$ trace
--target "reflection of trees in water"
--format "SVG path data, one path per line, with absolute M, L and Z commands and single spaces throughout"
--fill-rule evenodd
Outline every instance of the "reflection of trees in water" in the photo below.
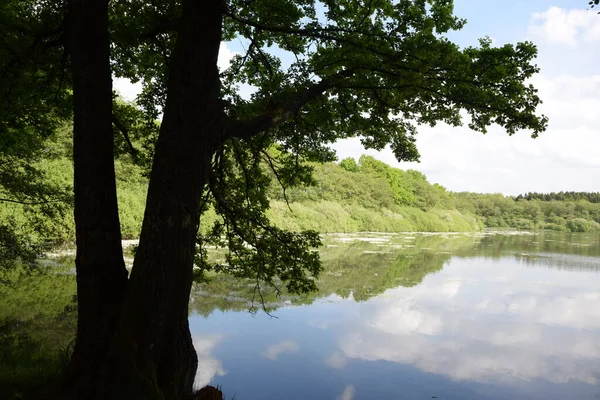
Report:
M 297 305 L 313 303 L 316 299 L 336 294 L 346 299 L 351 294 L 356 301 L 363 301 L 382 293 L 387 289 L 400 286 L 411 287 L 419 284 L 427 274 L 439 271 L 450 258 L 452 253 L 462 248 L 473 249 L 473 236 L 454 236 L 449 238 L 440 236 L 418 235 L 407 241 L 398 236 L 389 242 L 370 243 L 365 241 L 339 242 L 328 243 L 332 247 L 326 247 L 320 250 L 324 268 L 318 283 L 319 292 L 304 296 L 289 296 L 284 293 L 279 301 L 272 290 L 264 289 L 263 297 L 268 309 L 274 309 L 285 303 Z M 238 311 L 247 310 L 251 307 L 253 297 L 255 306 L 260 306 L 261 299 L 254 295 L 256 283 L 248 280 L 238 280 L 230 276 L 222 274 L 212 278 L 210 282 L 196 286 L 191 298 L 190 306 L 193 311 L 206 316 L 216 309 L 223 311 Z
M 366 300 L 385 291 L 386 289 L 398 286 L 410 287 L 419 284 L 427 274 L 441 270 L 445 262 L 450 259 L 450 254 L 435 252 L 439 249 L 424 249 L 415 247 L 410 249 L 398 249 L 394 251 L 379 253 L 369 253 L 367 249 L 361 251 L 362 245 L 357 248 L 350 246 L 343 255 L 338 256 L 329 262 L 324 262 L 324 271 L 319 282 L 319 292 L 311 296 L 312 299 L 333 294 L 346 298 L 352 293 L 354 299 L 358 301 Z
M 514 257 L 527 267 L 539 267 L 570 271 L 589 272 L 600 272 L 600 266 L 598 258 L 594 257 L 563 254 L 545 253 L 524 253 L 522 254 L 516 254 Z
M 596 257 L 600 256 L 600 235 L 543 232 L 534 234 L 473 236 L 469 235 L 388 235 L 389 241 L 369 242 L 360 240 L 344 242 L 335 236 L 329 236 L 326 241 L 331 247 L 321 248 L 321 256 L 325 268 L 319 282 L 319 293 L 301 297 L 284 294 L 278 299 L 272 289 L 263 291 L 263 298 L 269 310 L 276 308 L 286 301 L 295 304 L 310 304 L 318 298 L 334 294 L 345 298 L 351 295 L 360 302 L 381 293 L 389 288 L 400 286 L 416 286 L 427 274 L 439 271 L 452 256 L 465 257 L 481 257 L 498 259 L 509 256 L 517 258 L 526 266 L 592 271 L 600 270 Z M 75 313 L 64 313 L 65 309 L 75 309 L 73 298 L 75 291 L 74 277 L 59 272 L 50 274 L 23 276 L 10 286 L 0 286 L 0 320 L 3 324 L 11 318 L 34 341 L 42 340 L 55 348 L 72 339 L 75 325 Z M 210 283 L 197 285 L 192 293 L 190 309 L 202 315 L 208 315 L 215 310 L 249 310 L 254 294 L 255 282 L 237 279 L 224 274 L 213 277 Z M 260 298 L 255 297 L 255 305 L 260 307 Z
M 358 240 L 345 242 L 334 236 L 329 236 L 321 253 L 324 268 L 319 281 L 319 292 L 304 296 L 289 296 L 284 293 L 279 300 L 273 291 L 265 288 L 262 298 L 270 311 L 286 303 L 295 305 L 309 304 L 319 298 L 334 294 L 347 298 L 351 294 L 356 301 L 363 301 L 382 293 L 387 289 L 400 286 L 408 287 L 418 285 L 426 275 L 441 270 L 451 257 L 471 258 L 478 257 L 497 259 L 504 257 L 515 257 L 526 266 L 565 269 L 575 271 L 600 271 L 597 260 L 600 255 L 600 235 L 546 232 L 520 234 L 450 235 L 391 235 L 384 237 L 388 242 L 380 240 L 371 242 Z M 254 295 L 256 283 L 248 280 L 238 280 L 228 275 L 216 275 L 209 283 L 196 286 L 191 299 L 190 309 L 206 317 L 215 310 L 245 311 L 251 307 L 253 296 L 255 306 L 260 307 L 261 298 Z
M 493 234 L 481 237 L 479 242 L 474 249 L 463 248 L 452 254 L 459 257 L 479 257 L 497 259 L 505 257 L 513 257 L 528 267 L 540 267 L 574 271 L 599 271 L 598 258 L 600 254 L 600 235 L 596 233 L 568 233 L 540 232 L 532 233 L 526 232 L 522 234 L 503 235 Z
M 11 271 L 11 285 L 0 285 L 0 360 L 0 399 L 20 398 L 25 391 L 46 383 L 48 379 L 57 378 L 61 365 L 61 353 L 64 353 L 75 334 L 76 326 L 75 277 L 67 274 L 37 272 L 27 274 L 20 270 Z
M 534 252 L 566 254 L 571 254 L 581 256 L 597 257 L 600 256 L 600 235 L 596 233 L 570 233 L 538 232 L 532 233 L 526 232 L 522 234 L 505 235 L 493 234 L 482 236 L 475 253 L 467 252 L 467 254 L 458 253 L 457 256 L 466 256 L 489 257 L 495 258 L 506 257 L 508 254 Z

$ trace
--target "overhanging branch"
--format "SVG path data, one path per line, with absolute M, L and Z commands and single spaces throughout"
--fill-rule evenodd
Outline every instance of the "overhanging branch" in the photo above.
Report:
M 339 86 L 347 78 L 353 75 L 355 71 L 347 69 L 329 78 L 320 81 L 295 94 L 292 99 L 284 99 L 279 103 L 269 109 L 264 113 L 248 120 L 236 122 L 225 131 L 225 139 L 233 137 L 244 139 L 254 136 L 276 126 L 292 117 L 296 113 L 306 104 L 321 95 L 327 90 Z

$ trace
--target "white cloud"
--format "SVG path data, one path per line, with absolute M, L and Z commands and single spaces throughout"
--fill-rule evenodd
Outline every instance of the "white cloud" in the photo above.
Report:
M 500 127 L 493 126 L 485 136 L 464 127 L 454 128 L 444 124 L 434 127 L 420 127 L 416 142 L 421 154 L 421 163 L 398 163 L 389 149 L 379 152 L 365 150 L 357 139 L 347 139 L 332 145 L 340 158 L 351 157 L 357 158 L 362 154 L 370 154 L 393 166 L 421 170 L 431 180 L 456 191 L 501 192 L 507 194 L 516 194 L 531 191 L 548 191 L 577 190 L 600 191 L 600 127 L 598 116 L 600 105 L 600 75 L 589 76 L 561 75 L 552 77 L 540 74 L 531 81 L 539 90 L 539 94 L 544 102 L 538 110 L 550 118 L 549 129 L 534 140 L 526 131 L 509 137 Z
M 219 52 L 217 64 L 219 68 L 221 71 L 227 68 L 229 65 L 233 57 L 238 54 L 238 53 L 231 50 L 226 43 L 221 43 L 219 50 Z
M 296 353 L 299 349 L 299 345 L 295 341 L 291 340 L 285 340 L 268 346 L 262 356 L 270 360 L 277 360 L 280 355 L 286 353 Z
M 216 375 L 223 376 L 227 373 L 224 369 L 221 361 L 213 357 L 211 353 L 215 346 L 221 341 L 221 335 L 213 335 L 211 336 L 197 336 L 193 338 L 193 343 L 197 353 L 198 359 L 198 367 L 195 378 L 194 384 L 194 388 L 199 389 L 209 384 Z
M 596 13 L 581 9 L 573 9 L 569 10 L 557 7 L 550 7 L 547 11 L 533 13 L 528 32 L 532 38 L 551 43 L 574 46 L 582 42 L 589 42 L 600 41 L 600 25 L 598 22 L 598 16 Z

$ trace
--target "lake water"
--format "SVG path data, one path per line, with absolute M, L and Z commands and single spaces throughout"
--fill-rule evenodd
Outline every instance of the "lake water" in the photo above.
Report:
M 194 289 L 190 322 L 200 365 L 196 385 L 219 385 L 229 399 L 354 399 L 600 399 L 600 234 L 546 234 L 424 235 L 419 234 L 328 236 L 322 254 L 325 266 L 318 294 L 302 298 L 288 297 L 278 302 L 271 294 L 265 294 L 265 302 L 271 316 L 261 311 L 248 313 L 254 285 L 221 277 Z

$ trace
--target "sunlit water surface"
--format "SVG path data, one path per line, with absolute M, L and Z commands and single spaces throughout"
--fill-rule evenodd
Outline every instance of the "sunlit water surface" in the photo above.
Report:
M 231 280 L 215 279 L 210 284 L 196 287 L 193 294 L 190 322 L 200 366 L 195 385 L 218 384 L 229 399 L 376 399 L 600 399 L 600 236 L 596 234 L 547 234 L 423 235 L 419 234 L 328 236 L 322 254 L 325 266 L 319 294 L 304 298 L 285 298 L 279 303 L 267 295 L 266 300 L 272 317 L 261 311 L 254 314 L 248 312 L 254 290 L 251 283 L 237 284 Z

